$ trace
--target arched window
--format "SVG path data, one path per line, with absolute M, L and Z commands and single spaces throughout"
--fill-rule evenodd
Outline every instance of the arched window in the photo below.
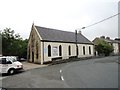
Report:
M 89 53 L 91 56 L 91 47 L 89 45 Z
M 77 46 L 76 50 L 77 48 L 76 55 L 77 53 L 77 57 L 79 53 L 78 50 L 79 49 L 77 44 L 76 48 Z
M 34 35 L 32 33 L 31 44 L 31 48 L 33 52 L 34 50 L 35 45 L 33 44 L 35 44 Z
M 48 45 L 48 57 L 52 56 L 51 55 L 51 47 L 52 46 Z
M 85 55 L 85 46 L 83 46 L 83 55 Z
M 38 59 L 38 48 L 39 50 L 38 46 L 38 42 L 36 42 L 36 59 Z
M 59 56 L 62 56 L 62 48 L 60 44 L 59 49 Z
M 71 47 L 69 45 L 68 50 L 70 56 L 71 54 Z

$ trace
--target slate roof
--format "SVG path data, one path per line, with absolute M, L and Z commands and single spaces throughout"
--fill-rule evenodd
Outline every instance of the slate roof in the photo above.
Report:
M 59 30 L 47 28 L 38 26 L 35 26 L 38 31 L 38 32 L 42 38 L 42 40 L 49 41 L 65 42 L 75 43 L 75 33 L 73 32 L 71 32 Z M 87 39 L 87 38 L 82 35 L 83 34 L 78 33 L 77 36 L 77 42 L 79 43 L 90 44 L 94 44 L 92 42 Z
M 116 38 L 115 41 L 117 41 L 120 45 L 120 38 Z
M 113 43 L 120 43 L 119 41 L 110 39 L 109 41 L 111 41 Z
M 119 43 L 119 41 L 110 39 L 102 39 L 105 41 L 109 43 Z M 101 38 L 100 37 L 100 39 L 101 39 Z
M 95 45 L 95 41 L 98 40 L 103 40 L 109 43 L 120 43 L 118 40 L 115 40 L 103 38 L 98 38 L 98 37 L 93 40 L 93 41 Z

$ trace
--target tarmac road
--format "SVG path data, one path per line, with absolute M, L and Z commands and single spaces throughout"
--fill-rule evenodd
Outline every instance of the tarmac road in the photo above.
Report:
M 118 88 L 118 64 L 116 62 L 118 58 L 119 57 L 106 57 L 108 58 L 103 58 L 94 60 L 84 61 L 79 63 L 75 62 L 64 67 L 63 66 L 62 73 L 62 77 L 63 77 L 65 82 L 70 86 L 74 88 Z
M 54 65 L 49 66 L 35 69 L 30 70 L 22 73 L 5 78 L 2 81 L 2 86 L 5 88 L 118 88 L 118 63 L 115 62 L 119 59 L 118 58 L 117 56 L 112 56 L 114 57 L 110 57 L 95 59 L 91 59 L 83 61 L 79 61 L 67 63 L 60 64 Z

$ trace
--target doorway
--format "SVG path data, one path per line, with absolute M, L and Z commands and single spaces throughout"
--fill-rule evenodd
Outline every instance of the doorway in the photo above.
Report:
M 34 62 L 34 52 L 32 52 L 32 62 Z

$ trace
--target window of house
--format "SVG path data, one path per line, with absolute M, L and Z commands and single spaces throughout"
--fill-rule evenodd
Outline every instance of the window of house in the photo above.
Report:
M 78 57 L 79 52 L 78 51 L 79 47 L 78 49 L 78 44 L 77 47 L 77 51 L 76 52 Z
M 70 56 L 71 54 L 71 47 L 69 46 L 68 48 L 69 52 L 68 50 Z
M 91 56 L 91 47 L 89 45 L 89 53 Z
M 34 39 L 34 35 L 32 33 L 31 44 L 31 48 L 33 52 L 34 50 L 34 46 L 35 40 Z
M 62 48 L 60 44 L 59 49 L 59 56 L 62 56 Z
M 36 42 L 36 59 L 38 59 L 38 48 L 39 50 L 38 46 L 38 42 Z
M 83 46 L 83 55 L 85 55 L 85 46 Z
M 48 45 L 48 57 L 52 56 L 51 55 L 51 47 L 52 46 Z

